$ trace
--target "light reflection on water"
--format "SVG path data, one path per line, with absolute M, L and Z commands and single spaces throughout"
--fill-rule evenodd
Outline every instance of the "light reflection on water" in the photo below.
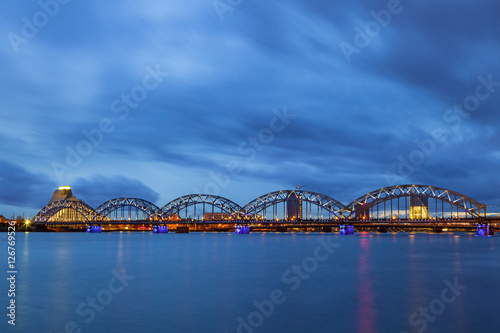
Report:
M 238 316 L 245 319 L 257 309 L 254 303 L 269 300 L 271 291 L 278 289 L 283 291 L 286 301 L 276 306 L 269 317 L 263 315 L 263 324 L 252 330 L 260 332 L 414 332 L 418 327 L 409 324 L 409 316 L 440 296 L 447 280 L 452 281 L 456 278 L 468 288 L 433 321 L 428 323 L 427 332 L 498 332 L 498 328 L 491 319 L 499 304 L 500 255 L 495 249 L 496 238 L 478 238 L 469 233 L 386 233 L 359 233 L 353 236 L 341 236 L 331 233 L 293 233 L 236 235 L 224 233 L 158 234 L 128 232 L 95 234 L 77 233 L 21 233 L 17 235 L 18 262 L 17 325 L 12 332 L 63 332 L 67 323 L 73 321 L 84 332 L 237 332 Z M 90 323 L 84 322 L 87 317 L 77 314 L 77 306 L 108 288 L 114 269 L 136 276 L 121 292 L 113 295 L 112 301 L 104 306 Z M 301 281 L 299 288 L 294 292 L 281 276 L 294 265 L 300 266 L 306 258 L 312 257 L 319 239 L 332 241 L 339 245 L 325 262 L 318 262 L 318 268 Z M 6 281 L 0 286 L 7 291 Z

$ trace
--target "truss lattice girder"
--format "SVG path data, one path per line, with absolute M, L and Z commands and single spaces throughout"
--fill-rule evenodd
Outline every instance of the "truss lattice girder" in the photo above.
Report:
M 71 209 L 82 215 L 88 221 L 102 220 L 102 216 L 101 216 L 91 207 L 85 203 L 80 201 L 69 201 L 63 200 L 61 201 L 56 201 L 50 203 L 41 210 L 32 220 L 38 222 L 45 218 L 46 222 L 47 221 L 56 214 L 63 209 Z
M 275 204 L 287 201 L 288 199 L 295 198 L 301 198 L 301 201 L 310 202 L 319 206 L 326 210 L 331 214 L 337 217 L 343 218 L 345 213 L 347 210 L 343 204 L 336 200 L 320 193 L 310 192 L 299 190 L 283 190 L 279 191 L 268 193 L 257 198 L 248 203 L 243 209 L 248 215 L 257 215 L 262 213 L 267 208 Z
M 97 213 L 104 216 L 107 216 L 117 209 L 124 207 L 134 207 L 144 212 L 150 216 L 153 216 L 158 213 L 159 209 L 156 205 L 146 200 L 135 198 L 120 197 L 122 198 L 116 198 L 108 201 L 100 205 L 96 210 Z
M 148 201 L 136 198 L 118 198 L 110 200 L 102 204 L 95 210 L 82 201 L 69 200 L 51 202 L 38 213 L 32 220 L 36 222 L 43 220 L 47 221 L 61 210 L 67 208 L 72 209 L 82 215 L 88 221 L 102 221 L 113 211 L 124 206 L 133 206 L 151 216 L 157 214 L 172 215 L 188 207 L 198 204 L 206 204 L 217 208 L 217 212 L 232 214 L 241 214 L 245 213 L 251 216 L 260 214 L 268 207 L 285 201 L 293 197 L 300 197 L 302 201 L 310 202 L 328 211 L 337 217 L 349 216 L 355 210 L 357 205 L 362 204 L 367 208 L 371 207 L 383 202 L 402 197 L 407 197 L 413 195 L 423 195 L 441 200 L 461 209 L 473 217 L 486 216 L 486 206 L 462 194 L 447 189 L 431 186 L 410 184 L 412 185 L 398 185 L 377 190 L 366 194 L 352 202 L 347 206 L 323 194 L 298 190 L 284 190 L 268 193 L 253 200 L 242 208 L 242 207 L 230 200 L 216 195 L 195 194 L 179 197 L 160 208 Z
M 177 198 L 168 203 L 159 210 L 159 214 L 160 213 L 166 216 L 170 216 L 187 208 L 194 205 L 201 204 L 212 206 L 217 209 L 217 212 L 220 212 L 230 214 L 238 213 L 242 211 L 242 207 L 230 200 L 226 198 L 214 195 L 198 194 L 191 194 L 193 195 L 188 195 Z
M 413 195 L 424 195 L 430 198 L 435 198 L 449 203 L 465 211 L 473 217 L 480 217 L 483 212 L 485 216 L 486 206 L 462 194 L 447 189 L 426 185 L 413 185 L 398 185 L 373 191 L 353 201 L 347 206 L 350 211 L 353 212 L 357 206 L 361 204 L 366 208 L 371 207 L 383 202 L 402 197 L 407 197 Z

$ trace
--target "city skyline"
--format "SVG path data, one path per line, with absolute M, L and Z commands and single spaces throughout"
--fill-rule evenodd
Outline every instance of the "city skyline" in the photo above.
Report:
M 5 68 L 0 82 L 2 101 L 0 176 L 0 214 L 34 216 L 48 201 L 54 189 L 69 184 L 77 197 L 95 205 L 115 197 L 130 196 L 143 198 L 159 205 L 186 193 L 216 194 L 243 204 L 265 193 L 307 185 L 309 189 L 346 203 L 375 189 L 400 184 L 426 184 L 454 190 L 494 208 L 500 205 L 498 170 L 500 165 L 499 132 L 500 72 L 498 34 L 500 30 L 500 4 L 490 0 L 451 6 L 446 2 L 401 1 L 350 3 L 327 3 L 300 1 L 258 3 L 244 0 L 233 6 L 219 1 L 150 2 L 146 5 L 132 2 L 80 2 L 50 1 L 5 4 L 1 24 L 3 35 L 0 54 Z

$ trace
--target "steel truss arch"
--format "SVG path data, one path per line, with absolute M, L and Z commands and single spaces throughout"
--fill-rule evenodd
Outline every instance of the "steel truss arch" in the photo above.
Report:
M 217 212 L 229 214 L 231 215 L 238 214 L 242 211 L 242 207 L 236 203 L 226 198 L 214 195 L 204 194 L 193 194 L 189 195 L 183 196 L 173 200 L 162 207 L 159 211 L 159 213 L 166 217 L 172 216 L 176 214 L 179 215 L 179 212 L 189 207 L 194 205 L 201 204 L 209 205 L 215 208 L 220 209 Z
M 345 205 L 334 199 L 326 195 L 314 192 L 299 190 L 280 190 L 263 195 L 253 200 L 246 205 L 245 205 L 244 209 L 247 214 L 255 216 L 264 212 L 264 210 L 273 205 L 284 202 L 290 199 L 300 198 L 304 202 L 309 202 L 315 204 L 329 212 L 329 218 L 344 218 L 346 213 L 348 212 Z
M 96 210 L 97 213 L 103 216 L 107 216 L 113 212 L 123 207 L 134 207 L 144 212 L 150 217 L 154 217 L 158 213 L 159 209 L 156 205 L 144 199 L 134 198 L 121 197 L 119 198 L 112 199 L 100 205 Z
M 426 185 L 406 184 L 408 185 L 397 185 L 376 190 L 368 193 L 350 203 L 347 207 L 352 214 L 354 213 L 357 207 L 362 206 L 363 209 L 368 209 L 386 201 L 403 197 L 409 197 L 415 195 L 419 195 L 437 199 L 450 204 L 475 218 L 486 217 L 486 206 L 464 195 L 454 191 L 434 186 Z
M 99 215 L 94 209 L 85 203 L 81 201 L 69 200 L 62 200 L 60 201 L 55 201 L 48 204 L 36 215 L 31 219 L 35 222 L 49 222 L 49 220 L 59 212 L 64 209 L 71 209 L 84 217 L 86 221 L 93 221 L 102 220 L 103 216 Z

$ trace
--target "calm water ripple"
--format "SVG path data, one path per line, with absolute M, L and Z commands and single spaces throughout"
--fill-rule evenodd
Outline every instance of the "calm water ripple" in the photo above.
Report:
M 500 245 L 497 237 L 478 238 L 468 233 L 445 234 L 403 233 L 394 234 L 360 233 L 352 236 L 324 233 L 275 233 L 240 235 L 224 233 L 157 234 L 133 232 L 95 234 L 75 233 L 17 233 L 18 280 L 17 285 L 17 326 L 7 325 L 6 315 L 0 327 L 2 332 L 285 332 L 499 332 L 500 328 L 496 314 L 500 308 Z M 2 278 L 2 294 L 8 290 L 7 282 Z

